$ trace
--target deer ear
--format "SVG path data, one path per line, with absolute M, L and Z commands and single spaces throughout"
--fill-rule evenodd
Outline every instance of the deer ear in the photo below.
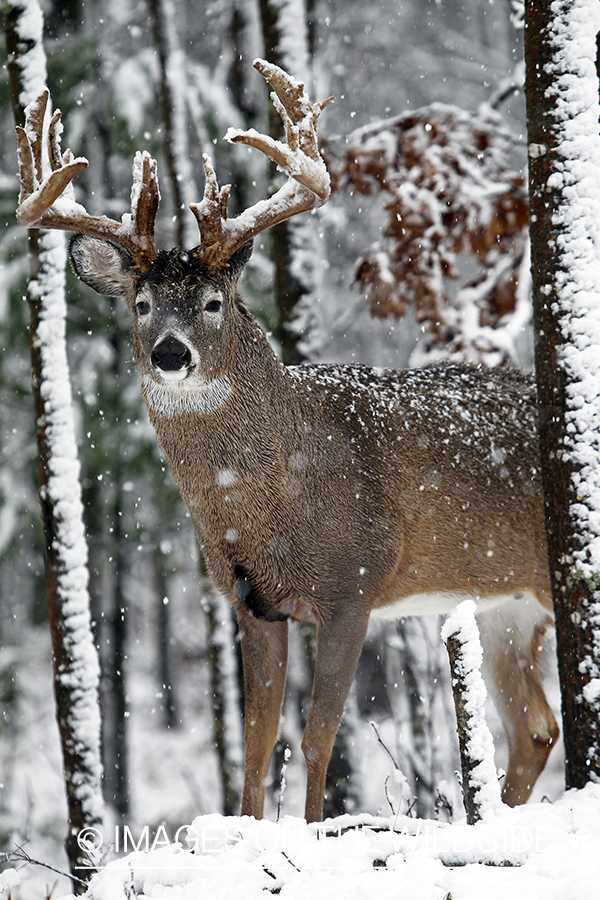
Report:
M 102 295 L 123 297 L 133 283 L 132 260 L 127 252 L 111 242 L 81 234 L 77 234 L 70 240 L 69 251 L 71 263 L 76 275 L 85 283 Z
M 244 244 L 237 250 L 232 255 L 229 259 L 227 268 L 222 271 L 230 280 L 235 286 L 239 280 L 245 267 L 251 256 L 253 251 L 253 239 Z

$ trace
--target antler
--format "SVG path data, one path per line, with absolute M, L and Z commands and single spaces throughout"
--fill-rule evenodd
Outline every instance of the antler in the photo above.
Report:
M 201 238 L 200 248 L 194 254 L 207 266 L 214 269 L 223 267 L 231 255 L 246 242 L 264 230 L 298 213 L 319 207 L 327 201 L 330 193 L 330 181 L 326 166 L 319 152 L 316 128 L 321 111 L 333 101 L 333 97 L 311 105 L 302 83 L 296 81 L 279 67 L 259 59 L 253 65 L 274 89 L 271 97 L 284 125 L 286 140 L 285 144 L 251 129 L 245 132 L 229 128 L 225 138 L 231 142 L 240 142 L 259 149 L 289 176 L 287 181 L 270 199 L 260 201 L 233 219 L 227 219 L 227 209 L 230 190 L 229 184 L 220 189 L 209 156 L 203 155 L 206 181 L 204 197 L 201 202 L 190 206 L 198 221 Z
M 301 82 L 297 82 L 283 70 L 262 60 L 256 60 L 254 66 L 275 90 L 271 96 L 284 124 L 286 143 L 277 141 L 252 129 L 245 132 L 229 128 L 226 137 L 230 142 L 240 142 L 259 149 L 288 175 L 288 180 L 270 199 L 261 201 L 231 220 L 227 213 L 230 186 L 219 187 L 210 159 L 203 155 L 206 183 L 203 201 L 190 205 L 200 227 L 201 244 L 195 254 L 203 264 L 214 269 L 222 268 L 235 250 L 264 230 L 294 215 L 323 205 L 330 195 L 330 178 L 318 147 L 316 127 L 321 112 L 334 98 L 311 104 Z M 21 183 L 17 219 L 21 225 L 66 230 L 111 240 L 129 251 L 138 270 L 148 269 L 157 256 L 153 237 L 155 220 L 160 198 L 155 162 L 147 152 L 137 153 L 134 159 L 130 214 L 124 214 L 120 222 L 103 216 L 93 217 L 75 200 L 72 179 L 89 164 L 85 158 L 74 158 L 69 149 L 62 155 L 60 145 L 62 126 L 60 111 L 56 111 L 46 127 L 49 93 L 47 89 L 27 107 L 25 128 L 17 127 L 18 153 Z
M 90 216 L 82 205 L 76 202 L 72 182 L 74 176 L 89 164 L 83 156 L 75 159 L 69 149 L 62 154 L 60 146 L 62 127 L 60 110 L 55 112 L 46 128 L 46 113 L 50 95 L 47 89 L 27 107 L 25 128 L 17 126 L 18 155 L 21 185 L 17 215 L 18 222 L 25 227 L 39 227 L 70 231 L 107 239 L 123 247 L 129 252 L 138 268 L 147 269 L 158 255 L 154 245 L 154 224 L 160 198 L 155 162 L 147 152 L 136 154 L 133 165 L 133 184 L 131 194 L 131 213 L 123 215 L 121 222 L 105 217 Z

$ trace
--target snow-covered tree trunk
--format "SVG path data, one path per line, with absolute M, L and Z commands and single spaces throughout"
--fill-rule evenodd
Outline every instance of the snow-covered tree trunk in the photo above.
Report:
M 197 226 L 188 208 L 190 203 L 198 201 L 200 197 L 193 177 L 188 137 L 188 114 L 186 108 L 186 79 L 185 56 L 178 39 L 176 25 L 176 5 L 170 0 L 148 0 L 159 59 L 162 108 L 165 127 L 165 145 L 169 175 L 175 208 L 176 241 L 179 246 L 190 248 L 198 242 Z M 223 812 L 227 815 L 238 814 L 241 797 L 243 762 L 243 740 L 237 669 L 235 626 L 232 609 L 218 592 L 211 591 L 202 600 L 207 613 L 210 641 L 208 652 L 213 700 L 214 736 L 220 768 L 223 794 Z M 163 621 L 168 619 L 169 610 L 166 606 L 161 609 Z
M 226 816 L 239 814 L 242 790 L 243 756 L 243 733 L 240 703 L 240 683 L 236 650 L 236 633 L 232 607 L 218 591 L 209 588 L 203 599 L 203 605 L 207 613 L 209 628 L 208 658 L 210 667 L 215 741 L 220 767 L 223 792 L 223 812 Z
M 501 794 L 494 762 L 494 748 L 492 736 L 486 723 L 484 706 L 487 692 L 480 672 L 483 656 L 475 614 L 475 602 L 468 600 L 459 604 L 442 628 L 442 639 L 446 645 L 449 656 L 457 721 L 461 761 L 463 798 L 468 824 L 474 824 L 487 816 L 501 805 Z
M 275 298 L 278 311 L 277 337 L 282 347 L 282 359 L 285 364 L 296 364 L 313 356 L 318 342 L 315 306 L 318 302 L 320 259 L 318 236 L 312 216 L 304 216 L 282 222 L 272 229 L 273 258 L 275 263 Z M 265 47 L 265 59 L 283 68 L 294 77 L 310 86 L 310 70 L 309 34 L 305 0 L 259 0 Z M 272 138 L 281 138 L 281 123 L 273 108 L 270 116 L 269 129 Z
M 275 269 L 275 300 L 278 312 L 278 323 L 276 334 L 281 346 L 282 361 L 287 365 L 301 363 L 316 354 L 318 340 L 316 309 L 320 284 L 320 253 L 318 236 L 314 220 L 308 215 L 282 222 L 273 229 L 271 236 Z M 267 60 L 283 68 L 295 78 L 304 82 L 311 89 L 311 70 L 307 8 L 305 0 L 260 0 L 259 5 L 265 46 L 264 53 Z M 351 764 L 352 716 L 350 711 L 342 721 L 329 765 L 325 801 L 325 815 L 336 815 L 342 813 L 347 799 L 353 803 L 357 800 Z M 272 108 L 268 130 L 273 138 L 281 138 L 281 126 L 279 117 Z
M 561 687 L 567 787 L 579 787 L 600 777 L 600 232 L 600 154 L 598 80 L 596 69 L 596 38 L 600 25 L 600 0 L 554 0 L 545 4 L 527 0 L 525 23 L 526 67 L 532 263 L 541 457 L 545 496 L 550 569 L 557 633 L 557 647 Z
M 195 221 L 189 210 L 189 204 L 199 200 L 192 171 L 188 137 L 188 118 L 186 108 L 186 79 L 185 56 L 179 42 L 176 29 L 176 6 L 172 0 L 147 0 L 151 14 L 155 41 L 160 63 L 160 81 L 166 155 L 175 211 L 176 244 L 183 248 L 190 248 L 198 243 L 198 235 Z
M 46 576 L 52 640 L 56 709 L 62 745 L 70 825 L 65 845 L 72 873 L 80 878 L 85 871 L 77 868 L 89 861 L 78 839 L 85 829 L 100 824 L 103 810 L 101 788 L 100 721 L 98 697 L 99 665 L 90 625 L 87 558 L 77 452 L 66 349 L 66 317 L 65 284 L 66 246 L 64 234 L 32 231 L 29 236 L 31 274 L 28 293 L 31 315 L 32 378 L 40 471 L 40 494 L 46 546 Z M 18 124 L 24 125 L 24 107 L 34 99 L 46 81 L 46 59 L 42 43 L 43 17 L 38 0 L 21 0 L 3 5 L 14 113 Z M 77 890 L 82 883 L 74 882 Z

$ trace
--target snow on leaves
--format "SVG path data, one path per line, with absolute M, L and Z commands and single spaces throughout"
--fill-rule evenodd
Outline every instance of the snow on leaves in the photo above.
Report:
M 490 363 L 512 356 L 509 341 L 497 341 L 494 333 L 519 306 L 518 271 L 526 254 L 528 209 L 523 175 L 510 169 L 506 158 L 510 143 L 497 114 L 487 107 L 475 115 L 452 106 L 434 105 L 359 129 L 349 136 L 342 153 L 332 142 L 323 148 L 336 191 L 348 187 L 364 195 L 385 190 L 388 219 L 382 239 L 364 252 L 356 267 L 356 280 L 365 286 L 367 302 L 374 317 L 403 316 L 410 305 L 432 336 L 431 347 L 449 347 L 453 353 L 476 347 L 475 360 L 496 352 Z M 458 255 L 470 254 L 480 272 L 450 300 L 445 279 L 459 277 Z

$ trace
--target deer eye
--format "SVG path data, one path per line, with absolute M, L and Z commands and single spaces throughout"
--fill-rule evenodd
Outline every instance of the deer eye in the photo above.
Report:
M 144 316 L 150 313 L 151 309 L 150 305 L 147 301 L 143 300 L 136 301 L 136 308 L 138 315 Z
M 220 309 L 222 304 L 220 300 L 215 299 L 211 300 L 205 305 L 204 310 L 210 312 L 218 312 Z

